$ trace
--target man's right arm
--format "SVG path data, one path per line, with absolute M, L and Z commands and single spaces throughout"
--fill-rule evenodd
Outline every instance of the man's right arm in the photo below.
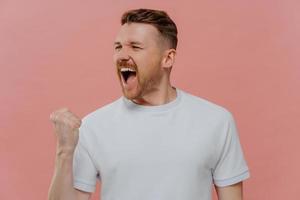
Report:
M 75 189 L 73 186 L 73 161 L 74 151 L 78 141 L 79 129 L 81 124 L 81 120 L 72 113 L 66 108 L 64 108 L 53 112 L 50 116 L 50 120 L 53 122 L 57 139 L 56 157 L 54 174 L 52 180 L 51 185 L 49 189 L 48 200 L 89 200 L 92 194 Z

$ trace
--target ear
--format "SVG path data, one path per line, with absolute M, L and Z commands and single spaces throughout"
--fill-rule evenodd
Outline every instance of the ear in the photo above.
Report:
M 171 68 L 173 65 L 175 61 L 176 51 L 175 49 L 169 49 L 165 50 L 162 61 L 162 67 L 165 69 Z

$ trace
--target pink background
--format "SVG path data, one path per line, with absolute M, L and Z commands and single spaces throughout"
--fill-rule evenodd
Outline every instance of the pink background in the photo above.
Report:
M 251 178 L 243 184 L 245 200 L 272 200 L 295 199 L 299 196 L 300 160 L 299 130 L 300 126 L 300 95 L 299 91 L 300 81 L 300 4 L 298 0 L 256 0 L 242 1 L 238 0 L 220 1 L 203 0 L 199 1 L 120 0 L 110 1 L 47 1 L 29 0 L 25 1 L 4 0 L 0 2 L 0 102 L 0 200 L 37 200 L 46 199 L 49 185 L 53 173 L 55 150 L 55 138 L 49 118 L 49 114 L 56 109 L 66 106 L 81 117 L 90 112 L 118 98 L 121 94 L 117 77 L 112 64 L 113 42 L 119 27 L 120 16 L 127 9 L 144 7 L 162 9 L 166 10 L 179 26 L 179 41 L 178 54 L 172 75 L 173 85 L 191 93 L 205 98 L 229 109 L 235 116 L 243 147 L 251 172 Z M 94 194 L 93 199 L 97 198 L 100 194 Z

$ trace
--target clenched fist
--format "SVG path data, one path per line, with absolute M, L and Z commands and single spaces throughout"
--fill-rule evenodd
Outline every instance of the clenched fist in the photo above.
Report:
M 67 108 L 63 108 L 56 111 L 55 111 L 50 115 L 50 119 L 54 125 L 55 132 L 57 136 L 57 148 L 58 148 L 60 152 L 65 152 L 69 153 L 69 152 L 73 153 L 77 144 L 79 135 L 79 128 L 81 124 L 81 119 L 74 114 Z

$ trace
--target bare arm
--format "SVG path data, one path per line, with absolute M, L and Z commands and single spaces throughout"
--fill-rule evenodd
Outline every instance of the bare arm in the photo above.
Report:
M 239 183 L 232 185 L 223 187 L 219 187 L 215 186 L 218 197 L 219 200 L 242 200 L 243 198 L 243 191 L 242 186 L 243 188 L 242 182 L 239 182 Z
M 78 141 L 79 128 L 82 121 L 65 108 L 63 108 L 51 114 L 50 118 L 54 125 L 57 138 L 57 145 L 55 165 L 55 169 L 50 188 L 49 189 L 48 200 L 89 200 L 92 193 L 89 193 L 77 190 L 73 187 L 73 157 L 74 151 Z

